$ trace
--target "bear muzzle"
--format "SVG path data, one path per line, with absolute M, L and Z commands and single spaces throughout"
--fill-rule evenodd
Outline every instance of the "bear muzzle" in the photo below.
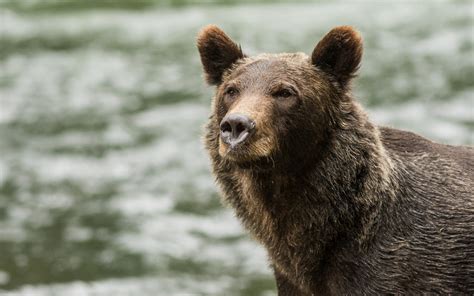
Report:
M 225 116 L 220 124 L 220 134 L 222 141 L 229 146 L 231 150 L 242 144 L 246 142 L 255 131 L 256 123 L 252 119 L 245 115 L 237 113 L 233 113 Z

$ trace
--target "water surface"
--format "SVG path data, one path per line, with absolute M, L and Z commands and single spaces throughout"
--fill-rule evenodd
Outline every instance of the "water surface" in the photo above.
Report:
M 264 251 L 246 235 L 230 210 L 221 205 L 209 168 L 209 162 L 200 140 L 209 110 L 212 88 L 204 85 L 194 37 L 201 26 L 210 23 L 218 24 L 240 43 L 246 53 L 297 51 L 310 53 L 319 38 L 333 26 L 347 24 L 356 26 L 364 35 L 365 53 L 359 77 L 354 84 L 354 92 L 377 123 L 414 131 L 441 142 L 453 144 L 473 144 L 474 115 L 473 8 L 470 2 L 377 3 L 373 2 L 294 4 L 153 6 L 151 1 L 144 1 L 140 7 L 123 5 L 99 8 L 41 5 L 35 7 L 7 4 L 1 9 L 0 86 L 0 287 L 8 295 L 274 295 L 275 287 Z

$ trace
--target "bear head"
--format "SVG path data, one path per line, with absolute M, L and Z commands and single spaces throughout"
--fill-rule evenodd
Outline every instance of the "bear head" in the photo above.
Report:
M 334 130 L 342 125 L 338 119 L 350 97 L 348 93 L 351 78 L 355 75 L 360 63 L 362 54 L 362 41 L 359 33 L 349 26 L 336 27 L 326 34 L 316 46 L 310 56 L 300 53 L 263 54 L 252 57 L 246 56 L 238 45 L 216 26 L 210 25 L 202 29 L 197 38 L 197 44 L 206 80 L 211 85 L 216 86 L 212 115 L 208 126 L 207 147 L 215 157 L 232 164 L 255 167 L 278 166 L 285 168 L 289 166 L 296 168 L 314 158 L 322 157 Z

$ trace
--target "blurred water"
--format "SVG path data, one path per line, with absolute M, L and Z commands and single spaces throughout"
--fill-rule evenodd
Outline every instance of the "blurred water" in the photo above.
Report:
M 0 287 L 6 295 L 254 295 L 273 294 L 275 289 L 264 251 L 247 237 L 230 210 L 221 207 L 201 142 L 202 126 L 206 121 L 212 89 L 204 85 L 194 40 L 198 29 L 208 23 L 218 24 L 240 43 L 246 53 L 297 51 L 310 53 L 319 38 L 334 25 L 351 24 L 361 31 L 365 40 L 365 54 L 360 75 L 353 88 L 376 122 L 415 131 L 438 141 L 454 144 L 472 144 L 474 119 L 473 3 L 469 2 L 445 2 L 377 3 L 368 1 L 347 3 L 285 4 L 162 7 L 141 9 L 61 9 L 46 7 L 37 10 L 5 5 L 1 10 L 0 86 Z

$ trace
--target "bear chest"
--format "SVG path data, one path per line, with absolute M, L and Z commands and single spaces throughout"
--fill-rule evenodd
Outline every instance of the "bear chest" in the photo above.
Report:
M 299 253 L 298 249 L 303 248 L 307 241 L 304 237 L 307 233 L 307 223 L 303 223 L 299 214 L 299 205 L 295 204 L 295 195 L 299 193 L 291 186 L 287 180 L 276 177 L 264 179 L 262 178 L 256 178 L 250 174 L 240 173 L 237 180 L 239 190 L 237 198 L 234 202 L 234 207 L 237 214 L 245 226 L 257 240 L 265 246 L 273 262 L 285 269 L 298 269 L 295 263 L 301 261 L 297 258 Z

